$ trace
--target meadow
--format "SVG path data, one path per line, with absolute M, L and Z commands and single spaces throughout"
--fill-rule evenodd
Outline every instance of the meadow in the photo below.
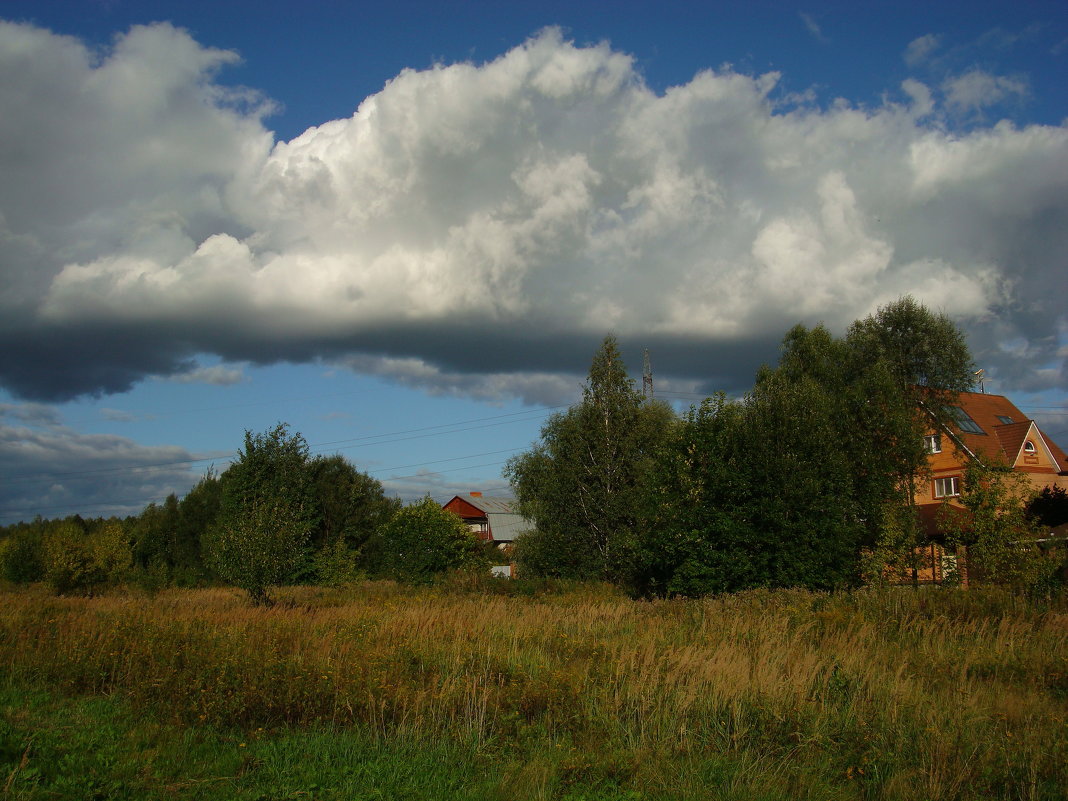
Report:
M 629 799 L 1065 799 L 1068 786 L 1068 598 L 1032 602 L 991 589 L 875 589 L 829 595 L 799 591 L 757 591 L 700 600 L 634 601 L 603 585 L 460 580 L 422 589 L 375 581 L 343 590 L 288 588 L 272 609 L 255 608 L 235 589 L 116 591 L 94 598 L 57 598 L 42 587 L 0 589 L 0 799 Z

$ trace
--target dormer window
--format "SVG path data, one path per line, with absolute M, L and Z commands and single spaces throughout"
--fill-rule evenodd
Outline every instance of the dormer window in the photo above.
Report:
M 929 454 L 941 453 L 941 443 L 939 434 L 935 434 L 924 437 L 924 449 Z

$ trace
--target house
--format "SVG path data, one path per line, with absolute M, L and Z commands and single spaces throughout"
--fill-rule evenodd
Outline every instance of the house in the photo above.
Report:
M 932 425 L 924 439 L 931 474 L 918 483 L 914 497 L 922 524 L 931 541 L 923 549 L 926 563 L 912 580 L 939 583 L 944 570 L 957 563 L 952 555 L 944 554 L 935 540 L 940 539 L 939 512 L 947 502 L 951 509 L 963 509 L 956 500 L 961 492 L 965 469 L 972 459 L 987 465 L 1006 465 L 1025 477 L 1036 492 L 1047 486 L 1059 486 L 1068 489 L 1068 455 L 1005 396 L 982 393 L 958 393 L 954 405 L 947 407 L 952 419 L 948 424 Z
M 517 513 L 517 502 L 511 497 L 486 497 L 480 492 L 472 492 L 467 495 L 455 496 L 442 507 L 457 514 L 472 531 L 482 539 L 502 548 L 509 546 L 520 533 L 533 529 L 533 524 Z

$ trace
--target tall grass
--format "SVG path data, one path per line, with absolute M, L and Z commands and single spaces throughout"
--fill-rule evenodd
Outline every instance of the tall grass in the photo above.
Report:
M 560 797 L 571 786 L 624 788 L 649 798 L 749 797 L 756 798 L 1062 798 L 1068 783 L 1068 612 L 1063 602 L 1039 607 L 993 591 L 875 590 L 830 596 L 799 591 L 755 592 L 697 601 L 634 602 L 596 584 L 526 597 L 444 588 L 406 589 L 390 583 L 368 583 L 347 593 L 294 588 L 273 609 L 252 609 L 236 590 L 171 590 L 150 598 L 126 593 L 84 600 L 56 598 L 36 591 L 0 592 L 0 662 L 13 684 L 53 687 L 72 695 L 111 695 L 175 723 L 259 729 L 324 725 L 351 728 L 380 742 L 449 741 L 469 747 L 506 772 L 501 780 L 524 798 Z

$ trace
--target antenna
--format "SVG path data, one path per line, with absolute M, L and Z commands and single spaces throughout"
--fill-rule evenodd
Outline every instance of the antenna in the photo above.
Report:
M 974 376 L 975 375 L 980 387 L 980 392 L 985 394 L 985 387 L 984 383 L 985 379 L 985 370 L 981 368 L 973 372 Z
M 649 350 L 645 348 L 643 356 L 643 398 L 652 400 L 654 395 L 653 384 L 652 371 L 650 359 Z

